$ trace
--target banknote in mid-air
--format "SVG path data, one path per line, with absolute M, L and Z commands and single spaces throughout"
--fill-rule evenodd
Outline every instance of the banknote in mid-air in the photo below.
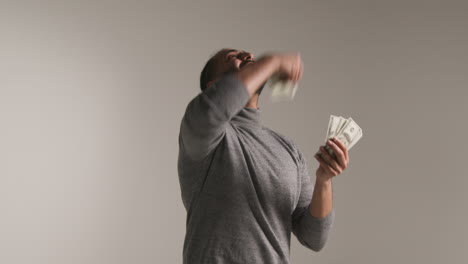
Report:
M 266 85 L 269 87 L 271 91 L 270 98 L 272 102 L 288 101 L 293 100 L 295 95 L 298 88 L 298 86 L 297 82 L 295 82 L 288 80 L 282 80 L 279 75 L 273 75 L 268 81 Z
M 345 146 L 348 151 L 360 140 L 363 134 L 362 130 L 356 122 L 350 117 L 348 119 L 338 116 L 331 115 L 328 126 L 327 134 L 325 140 L 326 141 L 331 138 L 335 137 Z M 325 144 L 325 148 L 332 158 L 336 159 L 337 158 L 332 148 Z M 319 149 L 317 153 L 318 155 L 328 162 L 330 161 L 321 154 Z

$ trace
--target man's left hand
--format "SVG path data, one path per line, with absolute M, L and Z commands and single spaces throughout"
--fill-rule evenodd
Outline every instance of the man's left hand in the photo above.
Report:
M 349 162 L 348 152 L 345 146 L 335 137 L 334 138 L 327 140 L 327 145 L 332 149 L 336 156 L 335 160 L 322 145 L 320 148 L 321 155 L 327 160 L 325 160 L 317 154 L 314 157 L 319 161 L 320 165 L 316 172 L 317 181 L 321 181 L 325 182 L 332 179 L 331 178 L 340 174 L 346 169 Z

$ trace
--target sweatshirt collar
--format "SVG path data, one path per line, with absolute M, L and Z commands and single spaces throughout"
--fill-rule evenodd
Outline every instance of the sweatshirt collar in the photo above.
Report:
M 240 111 L 239 111 L 237 115 L 232 118 L 231 121 L 236 124 L 242 126 L 257 127 L 261 127 L 261 123 L 260 116 L 261 111 L 260 108 L 255 108 L 245 107 Z

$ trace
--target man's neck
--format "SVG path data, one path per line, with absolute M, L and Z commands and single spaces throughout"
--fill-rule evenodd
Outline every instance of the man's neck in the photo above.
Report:
M 256 94 L 254 95 L 250 98 L 248 102 L 245 106 L 246 107 L 251 108 L 255 108 L 255 109 L 259 108 L 257 106 L 258 104 L 259 94 Z

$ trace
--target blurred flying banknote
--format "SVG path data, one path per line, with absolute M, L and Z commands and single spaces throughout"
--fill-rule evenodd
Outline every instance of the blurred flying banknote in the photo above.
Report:
M 327 135 L 325 141 L 334 137 L 335 137 L 346 147 L 348 151 L 359 141 L 363 134 L 362 130 L 359 126 L 351 117 L 347 119 L 340 116 L 331 115 L 328 126 Z M 336 159 L 337 158 L 332 148 L 325 144 L 325 148 L 332 158 Z M 326 161 L 329 162 L 329 160 L 321 154 L 320 150 L 316 153 Z
M 269 87 L 271 91 L 270 98 L 272 102 L 289 101 L 293 100 L 293 99 L 298 88 L 298 84 L 288 80 L 282 80 L 279 75 L 273 75 L 268 81 L 266 85 Z

